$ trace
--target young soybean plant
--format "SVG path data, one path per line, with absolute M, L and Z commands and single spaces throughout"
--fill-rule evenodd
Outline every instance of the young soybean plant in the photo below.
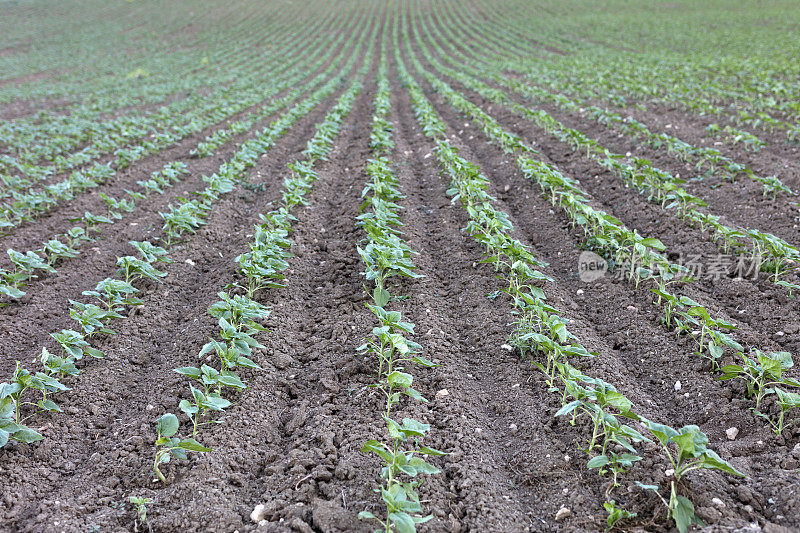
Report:
M 662 499 L 682 533 L 686 531 L 694 516 L 693 506 L 687 498 L 678 495 L 678 484 L 689 471 L 700 468 L 719 470 L 737 475 L 743 475 L 707 447 L 708 439 L 696 426 L 685 426 L 679 430 L 651 422 L 633 412 L 631 403 L 607 384 L 584 375 L 566 362 L 555 362 L 555 366 L 565 384 L 562 401 L 565 407 L 560 414 L 572 412 L 575 419 L 581 410 L 590 416 L 594 424 L 589 452 L 595 447 L 600 436 L 606 442 L 617 444 L 631 452 L 631 443 L 648 440 L 638 432 L 617 422 L 618 416 L 641 421 L 662 444 L 673 467 L 674 480 L 671 484 L 670 500 Z M 421 126 L 428 122 L 427 135 L 438 140 L 437 155 L 441 165 L 453 179 L 454 185 L 448 193 L 461 200 L 473 220 L 482 220 L 479 211 L 487 211 L 491 201 L 486 195 L 485 184 L 469 171 L 469 164 L 456 162 L 455 151 L 444 146 L 448 144 L 444 130 L 437 127 L 438 118 L 420 89 L 404 70 L 402 62 L 398 57 L 402 77 L 410 88 L 412 103 Z M 590 460 L 589 466 L 602 469 L 609 466 L 614 473 L 616 484 L 617 468 L 625 468 L 639 457 L 629 453 L 627 457 L 618 457 L 604 444 L 600 455 Z M 612 526 L 618 521 L 631 515 L 624 512 L 612 500 L 605 506 L 609 513 L 607 524 Z M 515 301 L 527 314 L 536 309 L 545 309 L 542 299 L 531 294 L 529 299 Z M 539 332 L 546 336 L 552 336 L 552 341 L 564 342 L 568 337 L 565 324 L 561 323 L 558 329 L 540 328 Z M 495 238 L 482 239 L 490 250 L 503 241 Z M 532 316 L 528 322 L 535 330 L 538 316 Z M 494 224 L 499 232 L 507 231 L 503 224 Z M 575 402 L 566 403 L 567 392 L 575 398 Z M 657 492 L 659 487 L 645 486 Z M 547 313 L 558 313 L 549 307 Z
M 785 427 L 792 424 L 798 420 L 786 421 L 786 414 L 794 408 L 800 407 L 800 394 L 784 390 L 778 387 L 800 388 L 800 381 L 787 376 L 786 372 L 794 366 L 792 356 L 787 352 L 775 352 L 767 353 L 754 349 L 751 355 L 747 356 L 740 352 L 743 360 L 741 364 L 726 365 L 721 368 L 722 374 L 717 380 L 743 379 L 746 383 L 748 397 L 755 398 L 754 413 L 767 420 L 777 434 L 781 434 Z M 768 415 L 759 410 L 764 397 L 776 395 L 775 401 L 779 409 L 778 419 L 774 420 Z
M 357 224 L 365 231 L 367 244 L 356 248 L 364 264 L 364 276 L 375 288 L 370 292 L 374 303 L 366 304 L 380 323 L 358 352 L 374 357 L 377 363 L 378 383 L 373 386 L 382 391 L 386 399 L 385 410 L 382 416 L 387 425 L 389 438 L 386 443 L 372 438 L 362 446 L 362 452 L 375 454 L 384 462 L 381 470 L 382 484 L 377 490 L 386 506 L 386 518 L 381 518 L 369 511 L 361 511 L 358 518 L 378 521 L 383 532 L 413 533 L 418 525 L 430 520 L 432 515 L 422 516 L 423 510 L 417 489 L 422 482 L 421 474 L 434 474 L 440 471 L 425 460 L 423 456 L 442 456 L 444 452 L 420 445 L 420 441 L 430 429 L 429 425 L 405 417 L 401 423 L 391 417 L 392 410 L 404 395 L 423 402 L 427 401 L 413 386 L 413 376 L 404 371 L 404 365 L 413 363 L 432 368 L 433 363 L 420 356 L 422 347 L 405 337 L 414 332 L 414 324 L 402 321 L 401 313 L 385 308 L 393 299 L 386 287 L 387 279 L 394 277 L 420 278 L 410 257 L 414 253 L 401 237 L 398 228 L 402 223 L 397 213 L 401 207 L 394 202 L 402 197 L 389 160 L 381 155 L 369 161 L 365 171 L 372 178 L 363 191 L 362 214 L 357 217 Z M 389 111 L 389 86 L 386 76 L 385 55 L 382 55 L 371 144 L 376 155 L 386 152 L 393 146 L 390 134 L 392 125 L 384 118 Z
M 176 437 L 179 427 L 179 422 L 177 417 L 171 413 L 167 413 L 158 419 L 156 424 L 157 436 L 155 444 L 156 450 L 153 468 L 156 475 L 162 482 L 166 483 L 166 478 L 161 471 L 159 467 L 164 464 L 168 463 L 172 457 L 179 459 L 188 459 L 188 452 L 196 452 L 203 453 L 213 451 L 209 448 L 202 446 L 198 441 L 193 438 L 187 438 L 183 439 Z
M 50 411 L 61 412 L 60 408 L 47 395 L 69 389 L 52 376 L 41 372 L 33 374 L 22 367 L 17 360 L 14 374 L 10 382 L 0 383 L 0 447 L 5 446 L 11 439 L 21 442 L 29 443 L 44 439 L 42 435 L 24 424 L 27 419 L 42 411 Z M 36 402 L 25 398 L 29 390 L 41 396 Z M 27 406 L 34 408 L 34 412 L 25 417 L 22 416 L 21 408 Z
M 414 532 L 417 525 L 427 522 L 433 515 L 419 516 L 423 511 L 416 488 L 423 482 L 417 476 L 423 474 L 437 474 L 439 470 L 424 460 L 422 456 L 441 456 L 447 453 L 424 446 L 419 443 L 431 427 L 408 417 L 399 422 L 391 418 L 391 411 L 404 395 L 423 402 L 428 401 L 413 386 L 413 376 L 404 371 L 403 364 L 414 362 L 428 368 L 435 365 L 419 355 L 421 346 L 405 338 L 405 334 L 413 333 L 413 324 L 402 321 L 400 313 L 396 311 L 388 311 L 382 307 L 391 299 L 387 290 L 377 292 L 377 286 L 373 296 L 374 304 L 367 304 L 382 325 L 374 328 L 369 341 L 358 349 L 362 353 L 377 357 L 379 383 L 374 386 L 383 391 L 386 398 L 386 406 L 383 418 L 387 425 L 389 436 L 389 444 L 373 439 L 368 440 L 361 449 L 366 453 L 375 453 L 383 460 L 382 472 L 383 485 L 375 491 L 380 493 L 387 510 L 387 516 L 385 520 L 368 511 L 359 512 L 359 518 L 378 521 L 386 533 L 395 529 L 400 532 Z
M 668 512 L 668 517 L 673 519 L 681 533 L 685 533 L 692 523 L 700 523 L 696 516 L 692 502 L 686 497 L 678 494 L 678 488 L 685 475 L 690 471 L 697 469 L 719 470 L 737 476 L 746 477 L 712 450 L 706 447 L 708 440 L 707 436 L 695 425 L 687 425 L 678 430 L 646 419 L 642 419 L 646 426 L 661 444 L 672 467 L 671 471 L 670 494 L 669 500 L 665 499 L 658 491 L 658 487 L 654 485 L 646 485 L 636 482 L 640 487 L 655 492 L 667 508 Z
M 147 505 L 152 504 L 154 500 L 141 496 L 129 496 L 129 502 L 135 507 L 137 518 L 136 530 L 138 531 L 138 526 L 144 526 L 147 521 Z

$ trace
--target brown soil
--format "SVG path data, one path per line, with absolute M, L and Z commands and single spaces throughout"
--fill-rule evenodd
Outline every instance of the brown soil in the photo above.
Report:
M 303 157 L 302 151 L 344 86 L 291 128 L 249 173 L 249 185 L 222 197 L 199 232 L 173 247 L 165 281 L 141 286 L 142 305 L 116 324 L 117 334 L 97 341 L 107 358 L 82 362 L 83 372 L 58 399 L 65 414 L 37 414 L 32 425 L 46 435 L 45 441 L 0 447 L 0 529 L 7 531 L 137 531 L 129 495 L 149 497 L 148 526 L 152 531 L 371 531 L 371 525 L 357 519 L 358 510 L 382 511 L 376 493 L 379 461 L 359 451 L 367 439 L 383 434 L 382 397 L 373 388 L 375 367 L 356 350 L 373 326 L 357 247 L 365 236 L 355 223 L 361 205 L 375 93 L 376 60 L 327 160 L 317 163 L 318 182 L 295 214 L 293 254 L 284 288 L 261 291 L 257 299 L 272 310 L 255 359 L 264 369 L 247 373 L 248 386 L 218 424 L 203 428 L 202 442 L 216 451 L 164 466 L 167 484 L 152 480 L 154 420 L 188 395 L 187 380 L 171 370 L 198 362 L 197 353 L 218 327 L 206 310 L 237 277 L 232 259 L 245 250 L 259 217 L 280 194 L 287 163 Z M 589 429 L 552 416 L 561 405 L 530 361 L 504 347 L 515 318 L 491 267 L 480 262 L 484 250 L 465 232 L 467 213 L 445 195 L 449 180 L 440 174 L 430 141 L 422 134 L 392 59 L 390 69 L 395 148 L 391 156 L 403 190 L 403 231 L 423 278 L 401 281 L 393 292 L 408 296 L 396 306 L 415 327 L 415 338 L 438 368 L 414 370 L 415 386 L 431 402 L 401 405 L 396 414 L 432 424 L 424 444 L 450 452 L 433 461 L 443 472 L 428 477 L 419 491 L 434 519 L 420 531 L 601 531 L 605 524 L 604 498 L 608 480 L 587 469 L 582 450 Z M 542 270 L 555 280 L 545 288 L 550 302 L 570 318 L 570 329 L 597 356 L 581 362 L 586 372 L 616 385 L 647 417 L 675 426 L 697 424 L 708 434 L 713 448 L 750 477 L 742 480 L 710 471 L 693 472 L 685 483 L 699 513 L 713 531 L 741 530 L 754 522 L 765 531 L 800 527 L 800 497 L 797 493 L 800 427 L 777 436 L 749 409 L 739 383 L 715 381 L 689 340 L 665 330 L 648 290 L 608 275 L 592 284 L 580 281 L 577 270 L 584 239 L 519 171 L 512 156 L 502 153 L 471 121 L 457 114 L 423 79 L 418 80 L 448 128 L 452 142 L 491 179 L 490 191 L 515 226 L 514 235 L 549 265 Z M 188 158 L 189 146 L 211 133 L 210 129 L 120 172 L 114 180 L 0 239 L 0 247 L 31 249 L 53 234 L 68 229 L 71 215 L 104 211 L 98 191 L 115 197 L 171 160 L 185 160 L 192 172 L 173 188 L 137 203 L 136 211 L 110 227 L 76 259 L 62 262 L 57 273 L 32 283 L 25 298 L 0 310 L 0 376 L 9 376 L 17 358 L 28 363 L 43 346 L 54 346 L 47 333 L 72 326 L 67 303 L 114 272 L 114 257 L 130 253 L 129 240 L 153 239 L 162 233 L 158 210 L 204 186 L 200 176 L 214 172 L 251 133 L 236 138 L 211 158 Z M 542 158 L 581 182 L 594 203 L 645 235 L 661 238 L 672 254 L 716 252 L 707 236 L 671 217 L 589 161 L 521 118 L 447 79 L 448 83 L 542 152 Z M 694 283 L 681 291 L 740 324 L 736 336 L 744 345 L 800 351 L 797 301 L 763 280 L 738 281 L 725 277 Z M 713 187 L 693 181 L 694 192 L 708 194 L 717 211 L 735 220 L 794 239 L 786 200 L 763 201 L 745 183 Z M 682 165 L 593 124 L 548 108 L 555 116 L 618 151 L 634 150 L 669 171 L 682 172 Z M 630 529 L 668 532 L 662 504 L 653 494 L 635 490 L 615 492 L 617 503 L 640 514 Z M 631 479 L 665 486 L 667 463 L 654 444 L 628 474 Z M 267 505 L 262 524 L 252 523 L 249 515 L 257 504 Z M 556 523 L 555 514 L 565 505 L 572 516 Z M 734 441 L 725 436 L 731 426 L 740 430 Z M 652 119 L 678 121 L 666 111 Z

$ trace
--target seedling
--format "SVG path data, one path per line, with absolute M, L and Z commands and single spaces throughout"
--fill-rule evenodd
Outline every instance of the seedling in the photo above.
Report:
M 122 219 L 122 212 L 130 212 L 134 210 L 134 206 L 133 202 L 127 199 L 118 200 L 103 193 L 98 194 L 104 200 L 107 205 L 110 219 Z
M 178 198 L 182 202 L 177 208 L 170 204 L 168 213 L 158 213 L 165 221 L 163 228 L 167 235 L 166 243 L 168 246 L 174 243 L 184 232 L 195 233 L 197 229 L 205 223 L 202 217 L 203 208 L 200 202 L 196 200 L 189 201 L 184 198 Z
M 168 255 L 168 251 L 161 247 L 153 244 L 147 241 L 129 241 L 129 244 L 135 248 L 142 256 L 145 261 L 149 263 L 160 262 L 167 264 L 173 263 L 173 260 Z
M 139 526 L 145 526 L 147 519 L 147 505 L 152 504 L 154 501 L 145 497 L 137 496 L 129 496 L 129 502 L 135 506 L 136 514 L 137 518 L 136 519 Z
M 79 253 L 78 251 L 57 239 L 53 239 L 44 244 L 42 251 L 43 251 L 47 259 L 47 263 L 51 266 L 55 264 L 58 259 L 65 258 L 75 258 Z
M 787 352 L 776 352 L 766 353 L 754 349 L 750 357 L 741 354 L 743 361 L 742 365 L 725 365 L 720 369 L 723 374 L 718 380 L 744 379 L 747 386 L 747 396 L 756 398 L 755 409 L 759 409 L 763 396 L 774 392 L 773 387 L 781 386 L 800 387 L 800 382 L 784 375 L 786 371 L 793 367 L 792 355 Z
M 59 332 L 50 334 L 51 337 L 54 338 L 61 347 L 66 356 L 77 360 L 81 360 L 86 355 L 97 358 L 103 358 L 103 353 L 99 350 L 94 348 L 87 342 L 82 334 L 72 330 L 64 329 Z
M 68 240 L 67 245 L 71 248 L 75 248 L 79 246 L 84 242 L 89 242 L 93 240 L 92 238 L 87 235 L 86 230 L 83 228 L 77 226 L 70 229 L 65 235 Z
M 617 506 L 615 501 L 613 500 L 604 503 L 604 507 L 608 514 L 606 521 L 607 524 L 606 531 L 612 530 L 617 526 L 618 522 L 636 517 L 637 513 L 625 510 Z
M 430 429 L 430 425 L 420 423 L 412 419 L 405 418 L 399 423 L 385 416 L 393 443 L 391 447 L 374 439 L 368 440 L 362 448 L 362 452 L 377 454 L 383 461 L 382 476 L 385 480 L 385 486 L 377 489 L 387 507 L 388 513 L 386 521 L 367 511 L 359 512 L 359 518 L 378 521 L 387 533 L 394 527 L 399 532 L 410 532 L 415 531 L 416 526 L 430 520 L 433 515 L 419 516 L 422 510 L 416 489 L 422 481 L 403 482 L 399 479 L 402 474 L 414 478 L 420 474 L 434 474 L 440 471 L 419 456 L 442 456 L 446 453 L 423 446 L 411 451 L 402 451 L 401 444 L 409 440 L 417 441 Z
M 86 227 L 87 232 L 90 231 L 97 231 L 98 233 L 102 233 L 99 228 L 100 224 L 111 224 L 114 222 L 107 217 L 100 215 L 94 215 L 87 210 L 82 218 L 72 219 L 70 220 L 73 221 L 82 220 Z
M 151 263 L 142 260 L 132 256 L 126 256 L 117 259 L 118 274 L 124 277 L 124 283 L 130 284 L 136 281 L 147 278 L 161 283 L 160 278 L 165 277 L 167 274 L 154 268 Z
M 84 291 L 82 294 L 86 296 L 93 296 L 99 300 L 109 311 L 120 312 L 128 305 L 133 306 L 142 304 L 141 300 L 132 295 L 139 291 L 129 283 L 124 281 L 108 278 L 98 283 L 94 291 Z
M 702 354 L 705 348 L 714 365 L 718 366 L 717 360 L 722 356 L 724 347 L 728 346 L 738 351 L 742 350 L 742 347 L 719 330 L 731 330 L 736 329 L 736 325 L 719 318 L 712 318 L 705 307 L 694 302 L 683 296 L 693 306 L 688 309 L 686 314 L 690 317 L 695 317 L 700 326 L 699 352 Z
M 747 477 L 727 462 L 722 459 L 712 450 L 707 448 L 708 438 L 697 426 L 687 425 L 678 430 L 665 425 L 642 419 L 646 426 L 661 444 L 669 461 L 672 466 L 673 478 L 670 483 L 670 497 L 668 501 L 659 494 L 657 486 L 638 484 L 643 488 L 654 491 L 659 497 L 668 509 L 668 516 L 674 519 L 680 532 L 685 533 L 690 525 L 698 520 L 694 512 L 694 506 L 688 498 L 678 495 L 678 486 L 686 474 L 692 470 L 699 469 L 719 470 L 736 476 Z
M 111 334 L 115 333 L 108 325 L 111 320 L 124 318 L 122 315 L 114 311 L 104 309 L 94 304 L 85 304 L 72 300 L 68 300 L 72 306 L 70 309 L 70 316 L 80 324 L 83 332 L 86 337 L 90 337 L 96 333 Z
M 761 413 L 757 413 L 769 421 L 777 435 L 780 435 L 785 427 L 789 426 L 800 420 L 800 418 L 786 421 L 785 417 L 787 413 L 793 409 L 800 407 L 800 394 L 792 392 L 785 391 L 775 386 L 774 391 L 777 396 L 777 403 L 780 410 L 777 422 L 773 421 L 768 417 Z
M 70 389 L 59 382 L 55 377 L 39 372 L 34 374 L 23 368 L 18 360 L 10 383 L 0 383 L 0 410 L 4 419 L 10 421 L 5 423 L 0 421 L 5 437 L 0 432 L 0 437 L 5 438 L 11 437 L 17 440 L 27 439 L 40 440 L 41 436 L 23 425 L 27 419 L 39 412 L 46 411 L 62 412 L 57 404 L 48 398 L 48 394 Z M 39 392 L 41 398 L 35 402 L 24 399 L 24 395 L 29 390 Z M 21 417 L 21 408 L 26 405 L 34 407 L 36 410 L 25 418 Z M 25 440 L 26 443 L 32 440 Z
M 28 251 L 24 254 L 11 249 L 7 251 L 12 262 L 15 266 L 15 272 L 7 277 L 5 281 L 7 283 L 12 282 L 15 287 L 19 287 L 23 282 L 37 277 L 34 273 L 35 270 L 42 270 L 49 273 L 54 273 L 56 270 L 43 258 L 33 251 Z
M 74 376 L 79 374 L 80 372 L 75 365 L 73 357 L 60 357 L 50 353 L 46 348 L 43 348 L 41 353 L 40 360 L 48 375 L 59 375 L 63 376 L 68 375 Z
M 167 413 L 158 419 L 156 424 L 157 436 L 155 443 L 156 450 L 153 468 L 156 475 L 162 482 L 166 483 L 166 478 L 158 467 L 169 462 L 172 457 L 179 459 L 188 459 L 188 452 L 197 452 L 202 453 L 214 451 L 209 448 L 200 445 L 198 441 L 193 438 L 181 439 L 175 436 L 179 428 L 179 422 L 177 417 L 171 413 Z
M 241 391 L 247 388 L 238 376 L 232 371 L 225 369 L 218 371 L 212 367 L 204 364 L 200 368 L 194 367 L 181 367 L 173 370 L 176 372 L 189 377 L 198 381 L 203 385 L 205 394 L 209 395 L 215 390 L 217 395 L 221 394 L 223 386 L 230 387 L 237 391 Z
M 214 423 L 219 423 L 216 421 L 200 422 L 200 418 L 204 416 L 209 410 L 218 411 L 222 411 L 231 405 L 230 401 L 222 397 L 216 392 L 205 393 L 190 385 L 192 397 L 192 401 L 183 399 L 179 404 L 179 408 L 189 417 L 193 424 L 192 437 L 197 435 L 199 425 Z

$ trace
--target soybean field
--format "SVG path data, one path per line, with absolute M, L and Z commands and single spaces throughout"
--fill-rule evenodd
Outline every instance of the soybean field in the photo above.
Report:
M 0 417 L 0 531 L 455 532 L 644 531 L 784 532 L 800 530 L 800 374 L 793 364 L 800 347 L 800 8 L 795 1 L 447 0 L 210 0 L 0 0 L 0 249 Z

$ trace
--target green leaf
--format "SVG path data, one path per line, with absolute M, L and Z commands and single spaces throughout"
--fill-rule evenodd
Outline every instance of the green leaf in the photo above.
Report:
M 55 402 L 49 399 L 45 400 L 40 400 L 38 403 L 39 407 L 47 411 L 56 412 L 62 412 L 61 410 Z
M 238 366 L 255 369 L 263 369 L 250 359 L 243 356 L 239 356 L 236 360 L 236 365 Z
M 413 376 L 409 374 L 398 371 L 394 371 L 388 375 L 386 379 L 391 386 L 395 387 L 410 388 L 413 382 Z
M 23 427 L 17 431 L 13 433 L 12 438 L 18 441 L 26 443 L 30 443 L 45 439 L 42 435 L 34 430 L 25 426 L 21 426 Z
M 713 450 L 707 449 L 701 457 L 701 463 L 704 468 L 720 470 L 731 474 L 743 477 L 747 477 L 746 475 L 734 468 L 731 464 L 724 460 Z
M 430 425 L 428 424 L 421 423 L 413 419 L 407 418 L 403 418 L 402 425 L 399 429 L 407 436 L 417 436 L 421 437 L 430 429 Z
M 575 400 L 566 404 L 555 413 L 554 417 L 563 416 L 570 413 L 578 407 L 582 402 Z
M 675 436 L 671 439 L 679 446 L 681 456 L 686 455 L 692 457 L 696 455 L 696 449 L 694 437 L 693 433 L 684 433 Z
M 434 456 L 441 456 L 448 455 L 448 453 L 437 450 L 426 446 L 422 446 L 418 451 L 418 453 Z
M 201 370 L 195 367 L 181 367 L 174 369 L 174 372 L 196 379 L 200 379 L 202 375 Z
M 418 473 L 427 474 L 435 474 L 441 472 L 437 468 L 418 457 L 413 457 L 409 462 L 409 466 L 413 467 Z
M 677 496 L 677 500 L 675 508 L 673 511 L 673 518 L 675 519 L 676 525 L 681 533 L 685 533 L 695 517 L 694 507 L 691 501 L 682 496 Z
M 438 365 L 423 357 L 419 356 L 414 356 L 412 359 L 414 362 L 424 367 L 431 368 L 433 368 L 440 365 Z
M 375 304 L 379 307 L 385 307 L 389 303 L 391 296 L 389 292 L 382 288 L 376 287 L 373 293 L 373 297 Z
M 655 238 L 645 238 L 640 242 L 644 245 L 655 249 L 663 252 L 666 248 L 664 244 L 659 240 Z
M 188 455 L 187 452 L 179 447 L 179 443 L 177 443 L 174 448 L 170 448 L 170 454 L 165 454 L 167 456 L 171 455 L 177 458 L 177 459 L 184 460 L 188 459 Z
M 190 451 L 199 452 L 210 452 L 214 450 L 203 446 L 199 444 L 196 440 L 189 438 L 190 439 L 185 439 L 178 443 L 177 447 L 181 449 Z
M 385 449 L 383 444 L 373 439 L 371 439 L 365 443 L 362 448 L 361 451 L 365 453 L 375 453 L 381 457 L 386 463 L 393 463 L 393 456 L 390 452 Z
M 674 429 L 668 426 L 650 421 L 651 420 L 644 419 L 643 421 L 654 435 L 662 444 L 666 444 L 674 437 L 678 435 L 678 432 Z
M 21 390 L 21 386 L 17 383 L 2 383 L 0 386 L 0 399 L 4 399 L 13 394 L 17 393 Z
M 0 294 L 4 294 L 12 298 L 18 299 L 25 295 L 25 292 L 13 286 L 4 284 L 0 284 Z
M 231 373 L 221 374 L 219 378 L 219 383 L 223 384 L 223 385 L 238 389 L 244 389 L 247 387 L 245 385 L 237 375 Z
M 594 457 L 587 462 L 587 468 L 591 469 L 596 468 L 600 468 L 610 463 L 610 459 L 605 455 L 600 455 Z
M 183 399 L 179 404 L 179 409 L 188 415 L 192 415 L 197 413 L 200 409 L 198 407 L 187 400 Z
M 404 512 L 395 512 L 389 514 L 389 519 L 395 527 L 398 533 L 415 533 L 416 529 L 415 522 L 409 514 Z
M 103 352 L 101 350 L 91 347 L 85 347 L 84 352 L 92 357 L 97 358 L 103 358 L 104 356 Z
M 171 437 L 177 433 L 179 426 L 178 418 L 173 413 L 167 413 L 157 420 L 157 430 L 160 435 L 167 437 Z

